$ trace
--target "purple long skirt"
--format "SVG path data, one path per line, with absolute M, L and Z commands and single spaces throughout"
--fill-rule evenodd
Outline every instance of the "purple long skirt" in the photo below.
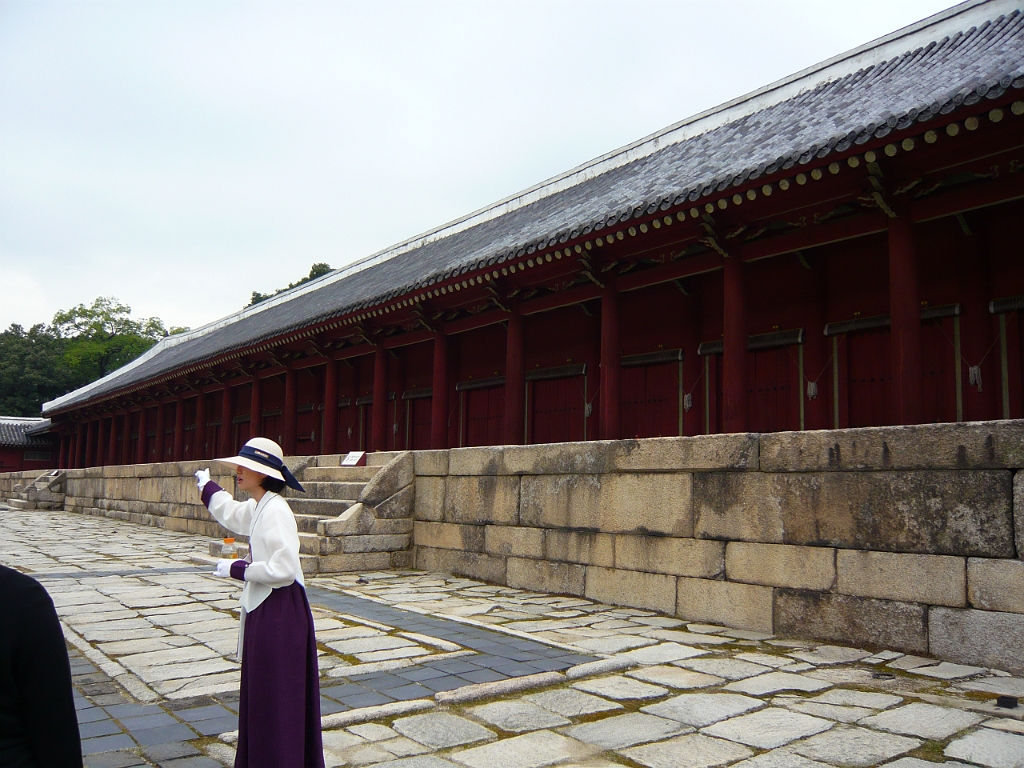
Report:
M 277 589 L 245 619 L 239 710 L 239 732 L 235 768 L 324 768 L 320 715 L 319 678 L 313 620 L 305 591 L 299 583 Z

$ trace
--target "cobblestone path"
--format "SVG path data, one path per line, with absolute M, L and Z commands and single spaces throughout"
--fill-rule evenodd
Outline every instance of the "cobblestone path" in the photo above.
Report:
M 1024 680 L 1001 672 L 872 649 L 845 648 L 685 622 L 645 611 L 603 605 L 581 599 L 526 592 L 439 574 L 393 572 L 311 578 L 307 585 L 320 647 L 327 766 L 385 765 L 393 768 L 539 768 L 543 766 L 693 768 L 730 765 L 746 768 L 809 768 L 888 765 L 897 768 L 948 766 L 1024 767 L 1024 708 L 996 707 L 996 696 L 1024 697 Z M 11 511 L 0 505 L 0 562 L 39 578 L 54 599 L 68 639 L 86 764 L 92 768 L 216 768 L 233 762 L 238 676 L 235 658 L 238 583 L 212 577 L 203 561 L 209 542 L 203 538 L 75 514 Z

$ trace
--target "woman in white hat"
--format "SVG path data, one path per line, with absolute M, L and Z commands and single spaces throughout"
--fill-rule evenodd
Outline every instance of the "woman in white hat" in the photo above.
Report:
M 236 502 L 231 494 L 210 480 L 209 469 L 195 472 L 203 502 L 214 517 L 230 531 L 248 536 L 250 553 L 246 560 L 219 560 L 214 574 L 246 582 L 241 597 L 241 624 L 238 651 L 242 661 L 239 712 L 239 724 L 235 768 L 323 768 L 318 663 L 313 621 L 305 590 L 299 555 L 298 531 L 291 509 L 280 493 L 287 487 L 305 491 L 284 462 L 280 445 L 263 437 L 248 440 L 237 456 L 215 460 L 235 467 L 237 488 L 251 495 L 246 502 Z

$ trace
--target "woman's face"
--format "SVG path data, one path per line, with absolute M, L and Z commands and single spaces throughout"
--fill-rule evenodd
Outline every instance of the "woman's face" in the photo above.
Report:
M 256 489 L 260 488 L 260 484 L 266 475 L 240 465 L 236 467 L 236 484 L 238 489 L 247 493 L 252 494 Z

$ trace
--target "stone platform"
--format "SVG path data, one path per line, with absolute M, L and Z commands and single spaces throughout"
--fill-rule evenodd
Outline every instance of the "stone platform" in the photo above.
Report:
M 613 766 L 787 768 L 891 765 L 897 768 L 927 768 L 935 765 L 1004 767 L 1024 765 L 1024 707 L 998 708 L 997 695 L 1024 697 L 1024 679 L 977 664 L 957 664 L 876 648 L 853 648 L 693 622 L 643 609 L 610 606 L 585 598 L 531 592 L 438 573 L 391 571 L 311 577 L 307 586 L 315 612 L 321 660 L 326 765 L 385 765 L 395 768 L 537 768 L 550 765 L 609 768 Z M 238 583 L 213 577 L 202 561 L 209 539 L 101 518 L 0 508 L 0 561 L 39 578 L 54 598 L 69 642 L 86 763 L 91 768 L 211 768 L 232 763 L 238 669 L 234 659 Z

